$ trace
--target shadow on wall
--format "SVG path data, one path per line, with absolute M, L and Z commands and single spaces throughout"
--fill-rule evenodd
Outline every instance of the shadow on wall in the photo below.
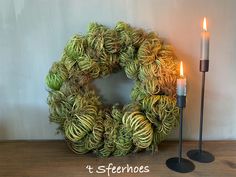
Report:
M 6 123 L 1 116 L 0 121 L 0 139 L 7 139 L 7 135 L 9 134 Z
M 11 107 L 9 107 L 2 111 L 0 121 L 0 140 L 23 139 L 59 139 L 63 138 L 59 135 L 56 135 L 56 131 L 57 125 L 54 124 L 49 122 L 48 114 L 48 108 L 46 104 L 42 107 L 40 104 L 38 107 L 34 107 L 30 105 L 11 105 Z

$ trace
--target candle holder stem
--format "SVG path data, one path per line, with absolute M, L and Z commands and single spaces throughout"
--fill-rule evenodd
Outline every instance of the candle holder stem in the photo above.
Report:
M 200 124 L 199 139 L 199 150 L 201 153 L 202 149 L 202 140 L 203 124 L 203 119 L 204 105 L 204 101 L 205 85 L 205 72 L 202 72 L 202 81 L 201 96 L 201 100 L 200 115 Z
M 183 117 L 183 108 L 180 108 L 180 120 L 179 135 L 179 164 L 181 162 L 182 156 L 182 131 Z
M 195 168 L 194 164 L 190 161 L 188 159 L 182 158 L 182 146 L 183 142 L 182 139 L 183 121 L 183 108 L 185 107 L 186 101 L 186 97 L 184 96 L 177 96 L 177 106 L 179 107 L 180 117 L 179 135 L 179 142 L 178 157 L 174 157 L 167 160 L 166 162 L 166 166 L 170 169 L 177 172 L 183 173 L 187 173 L 193 171 Z
M 202 150 L 202 139 L 203 125 L 204 101 L 205 83 L 205 72 L 209 71 L 208 70 L 208 68 L 209 60 L 207 64 L 208 65 L 204 65 L 207 66 L 207 70 L 201 70 L 201 68 L 205 68 L 200 66 L 200 71 L 202 72 L 202 82 L 201 95 L 201 99 L 200 116 L 200 125 L 199 136 L 198 149 L 196 149 L 188 151 L 187 155 L 190 159 L 203 163 L 209 163 L 213 161 L 214 161 L 214 156 L 210 153 L 206 151 Z

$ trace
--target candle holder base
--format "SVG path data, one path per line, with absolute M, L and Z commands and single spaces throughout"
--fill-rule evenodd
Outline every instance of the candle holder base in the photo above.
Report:
M 189 160 L 182 158 L 181 157 L 180 162 L 178 157 L 174 157 L 169 159 L 166 161 L 166 166 L 170 169 L 177 172 L 181 173 L 185 173 L 192 172 L 195 168 L 194 164 Z
M 187 156 L 191 159 L 198 162 L 203 163 L 209 163 L 214 161 L 215 159 L 215 157 L 210 153 L 209 152 L 197 149 L 195 150 L 191 150 L 187 152 Z

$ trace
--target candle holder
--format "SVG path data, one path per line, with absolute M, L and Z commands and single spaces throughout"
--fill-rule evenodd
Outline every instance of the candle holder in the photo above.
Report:
M 206 151 L 202 150 L 202 138 L 203 124 L 203 120 L 204 104 L 204 100 L 205 82 L 205 73 L 208 72 L 209 68 L 209 60 L 200 60 L 200 72 L 202 72 L 202 81 L 201 96 L 201 100 L 200 117 L 200 123 L 199 140 L 198 149 L 190 150 L 187 154 L 188 157 L 193 160 L 203 163 L 209 163 L 215 160 L 214 156 L 212 154 Z
M 183 173 L 187 173 L 193 171 L 195 168 L 194 164 L 189 160 L 184 158 L 182 158 L 182 134 L 183 114 L 183 110 L 186 105 L 186 96 L 179 96 L 178 94 L 177 99 L 177 106 L 179 107 L 180 113 L 180 118 L 179 135 L 179 148 L 178 157 L 174 157 L 167 160 L 166 162 L 166 166 L 170 169 L 177 172 Z

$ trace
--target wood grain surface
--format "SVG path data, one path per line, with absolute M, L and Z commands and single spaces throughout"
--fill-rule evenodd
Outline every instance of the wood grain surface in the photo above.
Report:
M 196 166 L 195 170 L 191 173 L 183 174 L 177 173 L 170 170 L 165 166 L 165 161 L 169 158 L 177 155 L 178 142 L 165 142 L 160 145 L 158 151 L 153 154 L 150 152 L 143 152 L 135 154 L 131 154 L 125 157 L 98 158 L 92 153 L 84 155 L 77 155 L 69 150 L 64 141 L 5 141 L 0 143 L 0 177 L 83 177 L 108 176 L 108 172 L 97 174 L 96 169 L 100 166 L 108 167 L 111 162 L 115 166 L 126 167 L 128 165 L 132 167 L 148 166 L 149 172 L 147 173 L 135 173 L 127 172 L 114 174 L 110 172 L 109 176 L 130 177 L 138 176 L 143 177 L 220 177 L 236 177 L 236 141 L 220 141 L 204 142 L 204 148 L 215 155 L 215 160 L 213 163 L 205 164 L 194 162 Z M 197 146 L 196 142 L 184 142 L 184 157 L 186 157 L 186 152 L 190 149 L 194 148 Z M 89 173 L 89 170 L 85 167 L 89 165 L 93 168 L 93 173 Z

